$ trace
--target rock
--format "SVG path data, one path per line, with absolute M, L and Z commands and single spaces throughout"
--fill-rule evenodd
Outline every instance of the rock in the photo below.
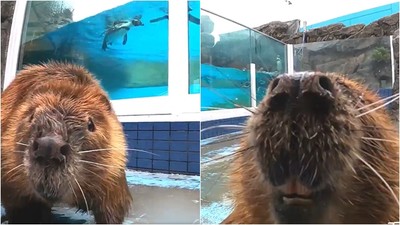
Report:
M 288 32 L 289 28 L 289 26 L 287 23 L 278 21 L 274 21 L 259 27 L 255 29 L 264 33 L 279 40 L 285 37 Z

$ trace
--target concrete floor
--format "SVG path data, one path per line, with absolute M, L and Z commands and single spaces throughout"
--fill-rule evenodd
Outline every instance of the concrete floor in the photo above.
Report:
M 127 171 L 127 178 L 133 198 L 134 198 L 132 214 L 127 217 L 124 224 L 143 223 L 141 224 L 152 223 L 183 223 L 188 224 L 195 223 L 199 223 L 200 219 L 200 180 L 199 176 L 191 176 L 167 174 L 157 174 L 133 171 Z M 58 206 L 53 208 L 56 223 L 80 224 L 84 223 L 89 224 L 94 222 L 92 215 L 88 214 L 76 213 L 76 209 L 67 207 Z M 2 216 L 4 211 L 2 207 Z
M 201 223 L 217 224 L 227 217 L 231 211 L 231 201 L 230 194 L 228 190 L 228 176 L 229 162 L 232 158 L 230 156 L 238 146 L 239 140 L 236 136 L 226 136 L 222 138 L 215 138 L 207 140 L 202 143 L 201 150 Z

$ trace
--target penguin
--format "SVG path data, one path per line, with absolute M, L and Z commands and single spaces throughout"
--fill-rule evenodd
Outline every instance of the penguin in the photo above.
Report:
M 193 10 L 189 7 L 188 6 L 188 17 L 189 21 L 198 25 L 200 24 L 200 19 L 193 16 L 189 13 L 190 12 Z M 165 15 L 161 17 L 150 20 L 150 23 L 152 23 L 160 21 L 167 19 L 169 19 L 169 17 L 167 13 L 166 15 Z
M 130 29 L 131 27 L 140 26 L 144 26 L 144 25 L 141 20 L 141 16 L 136 16 L 133 20 L 129 21 L 130 20 L 121 20 L 115 21 L 111 27 L 106 30 L 102 45 L 102 49 L 105 51 L 106 50 L 108 45 L 112 45 L 115 40 L 117 39 L 124 38 L 122 43 L 124 46 L 127 42 L 127 37 L 128 39 L 127 33 Z

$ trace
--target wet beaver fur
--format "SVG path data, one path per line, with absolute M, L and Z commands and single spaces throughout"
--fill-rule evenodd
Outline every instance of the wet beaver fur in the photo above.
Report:
M 233 212 L 221 223 L 245 223 L 249 224 L 274 223 L 385 223 L 399 221 L 398 189 L 399 183 L 399 166 L 398 157 L 399 153 L 398 130 L 384 107 L 367 113 L 383 103 L 367 106 L 380 100 L 378 96 L 360 83 L 339 74 L 315 72 L 280 75 L 270 83 L 267 94 L 248 121 L 239 150 L 233 155 L 232 168 L 230 175 L 230 189 L 233 196 Z
M 1 107 L 1 201 L 6 213 L 9 223 L 52 223 L 51 207 L 56 203 L 64 203 L 84 211 L 92 211 L 96 223 L 122 223 L 130 209 L 132 198 L 128 188 L 125 174 L 126 160 L 126 144 L 124 134 L 121 125 L 112 109 L 108 96 L 91 74 L 85 69 L 79 66 L 66 63 L 50 62 L 46 64 L 27 66 L 21 71 L 2 94 Z

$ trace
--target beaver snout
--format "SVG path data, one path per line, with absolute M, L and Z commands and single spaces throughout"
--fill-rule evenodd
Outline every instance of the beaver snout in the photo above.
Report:
M 34 141 L 32 151 L 32 156 L 34 160 L 41 164 L 48 164 L 52 162 L 58 164 L 62 163 L 66 161 L 66 156 L 70 153 L 71 149 L 70 145 L 63 140 L 61 136 L 45 136 L 39 138 Z
M 330 78 L 324 75 L 305 72 L 307 73 L 285 74 L 279 76 L 273 80 L 269 88 L 268 97 L 269 98 L 268 105 L 271 110 L 278 111 L 282 111 L 295 108 L 299 108 L 306 111 L 310 111 L 316 113 L 321 113 L 328 112 L 333 104 L 336 94 L 336 89 Z

